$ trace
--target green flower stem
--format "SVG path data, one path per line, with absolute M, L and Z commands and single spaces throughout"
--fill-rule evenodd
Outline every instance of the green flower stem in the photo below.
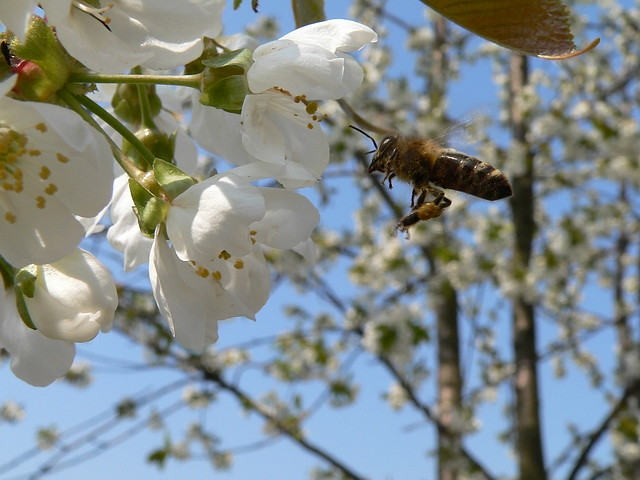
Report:
M 202 76 L 202 74 L 182 75 L 142 75 L 134 74 L 112 75 L 89 73 L 71 73 L 68 79 L 69 83 L 113 83 L 136 84 L 157 84 L 183 86 L 199 89 Z
M 70 94 L 75 101 L 100 118 L 117 132 L 139 152 L 142 159 L 146 162 L 149 169 L 152 167 L 155 157 L 140 141 L 137 137 L 116 118 L 95 102 L 87 97 L 82 95 L 74 95 Z M 112 150 L 117 149 L 116 159 L 128 175 L 137 180 L 144 173 L 124 155 L 109 136 L 105 132 L 105 136 L 112 146 Z M 95 126 L 95 121 L 86 119 L 91 115 L 82 116 Z M 63 99 L 67 101 L 67 97 Z M 74 106 L 67 102 L 70 106 Z
M 108 112 L 84 95 L 75 95 L 63 89 L 58 92 L 58 96 L 83 117 L 86 121 L 103 134 L 110 146 L 115 159 L 128 175 L 152 194 L 163 199 L 168 197 L 166 193 L 155 180 L 152 168 L 155 160 L 154 155 L 139 141 L 137 137 Z M 141 169 L 130 160 L 90 115 L 87 110 L 95 114 L 122 135 L 132 146 L 138 150 L 142 157 L 148 164 L 147 171 Z

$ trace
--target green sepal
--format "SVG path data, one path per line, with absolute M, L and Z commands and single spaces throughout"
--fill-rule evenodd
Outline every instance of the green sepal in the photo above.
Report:
M 28 311 L 27 305 L 24 297 L 33 298 L 35 294 L 35 283 L 37 279 L 37 267 L 34 265 L 30 265 L 19 270 L 15 277 L 15 283 L 16 305 L 19 314 L 24 324 L 31 329 L 36 330 L 37 329 Z
M 133 179 L 129 179 L 129 186 L 134 205 L 134 211 L 138 219 L 139 228 L 144 235 L 153 238 L 156 226 L 165 220 L 170 205 L 165 201 L 152 195 L 152 194 Z
M 0 255 L 0 277 L 5 290 L 15 285 L 15 278 L 16 269 L 12 266 Z
M 246 81 L 246 72 L 253 63 L 253 52 L 248 49 L 241 49 L 207 58 L 201 61 L 205 68 L 202 79 L 200 103 L 222 109 L 234 113 L 240 112 L 245 96 L 250 93 Z
M 18 72 L 18 78 L 15 89 L 24 99 L 36 101 L 48 101 L 59 90 L 64 86 L 69 76 L 73 62 L 60 44 L 50 28 L 42 18 L 35 17 L 27 31 L 24 43 L 15 40 L 11 42 L 10 48 L 12 53 L 22 60 Z
M 163 189 L 172 200 L 197 182 L 190 176 L 181 171 L 179 168 L 172 164 L 157 157 L 154 161 L 153 168 L 156 181 Z
M 16 304 L 17 310 L 24 324 L 29 328 L 33 330 L 38 330 L 30 316 L 23 294 L 20 288 L 16 286 L 15 288 L 16 300 Z
M 29 265 L 19 270 L 15 277 L 15 282 L 16 288 L 19 288 L 21 292 L 29 298 L 33 298 L 35 291 L 35 282 L 37 278 L 37 267 L 34 265 Z
M 201 104 L 221 109 L 231 113 L 240 113 L 245 98 L 249 91 L 247 87 L 244 75 L 238 75 L 224 78 L 218 81 L 208 89 L 202 93 L 199 100 Z
M 205 59 L 201 62 L 206 66 L 220 73 L 220 77 L 242 73 L 246 72 L 253 62 L 253 52 L 249 49 L 241 49 L 220 54 L 216 56 Z

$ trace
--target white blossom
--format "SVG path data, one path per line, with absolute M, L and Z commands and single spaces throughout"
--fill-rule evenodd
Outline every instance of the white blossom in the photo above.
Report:
M 338 99 L 349 93 L 359 86 L 363 79 L 363 71 L 359 64 L 347 53 L 358 50 L 368 43 L 377 41 L 377 34 L 367 26 L 349 20 L 335 19 L 312 24 L 299 28 L 275 41 L 262 45 L 255 50 L 253 55 L 254 63 L 247 73 L 249 87 L 253 93 L 263 92 L 277 86 L 295 95 L 305 95 L 309 100 Z
M 4 95 L 13 87 L 14 78 L 9 78 L 0 84 L 0 206 L 0 222 L 2 229 L 0 240 L 0 255 L 15 267 L 53 262 L 73 251 L 86 233 L 74 216 L 94 217 L 110 201 L 112 178 L 110 148 L 103 137 L 72 111 L 55 105 L 14 100 Z
M 168 321 L 174 335 L 187 348 L 201 350 L 218 339 L 217 321 L 239 316 L 255 319 L 256 314 L 268 299 L 270 288 L 270 273 L 262 252 L 262 246 L 284 249 L 295 248 L 307 239 L 319 221 L 317 210 L 307 199 L 296 193 L 280 189 L 254 187 L 230 171 L 210 178 L 189 188 L 173 200 L 166 222 L 166 238 L 159 227 L 150 255 L 150 275 L 154 296 L 162 314 Z
M 23 420 L 25 416 L 25 412 L 23 407 L 15 402 L 10 400 L 0 403 L 0 419 L 6 422 L 13 423 Z
M 156 0 L 152 2 L 142 2 L 138 0 L 113 0 L 101 2 L 102 8 L 95 8 L 77 0 L 40 0 L 48 22 L 56 28 L 57 37 L 70 54 L 92 70 L 104 73 L 119 73 L 138 65 L 154 69 L 168 69 L 185 64 L 197 58 L 202 53 L 204 36 L 213 38 L 221 32 L 221 16 L 225 0 L 185 0 L 178 2 L 171 0 Z
M 308 99 L 338 99 L 352 91 L 361 84 L 363 77 L 362 69 L 347 52 L 358 50 L 368 43 L 376 41 L 377 35 L 368 27 L 348 20 L 328 20 L 303 27 L 286 35 L 279 40 L 262 45 L 254 51 L 254 62 L 247 72 L 247 82 L 252 93 L 245 97 L 240 116 L 195 103 L 191 126 L 191 132 L 202 147 L 241 167 L 237 173 L 250 178 L 275 178 L 286 188 L 298 188 L 314 184 L 321 176 L 329 161 L 329 144 L 319 125 L 323 118 L 317 110 L 317 105 Z

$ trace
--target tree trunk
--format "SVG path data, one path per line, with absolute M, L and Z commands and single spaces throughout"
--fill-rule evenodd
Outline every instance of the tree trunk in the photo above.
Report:
M 458 426 L 461 409 L 461 382 L 458 319 L 458 301 L 456 291 L 448 280 L 442 279 L 439 285 L 433 289 L 431 293 L 436 317 L 437 337 L 437 372 L 438 420 L 438 480 L 456 480 L 461 475 L 461 437 Z M 434 115 L 443 115 L 446 95 L 447 82 L 450 77 L 447 52 L 448 44 L 448 24 L 446 19 L 438 15 L 434 20 L 434 28 L 435 36 L 433 50 L 429 53 L 431 70 L 429 76 L 428 91 Z M 439 261 L 433 257 L 430 264 L 435 274 L 439 269 Z
M 524 292 L 513 299 L 512 312 L 513 342 L 515 365 L 515 419 L 516 447 L 520 480 L 546 480 L 541 430 L 537 364 L 535 310 L 534 305 L 525 297 Z M 516 278 L 526 273 L 529 266 L 535 229 L 533 184 L 534 180 L 534 165 L 532 152 L 527 151 L 522 172 L 512 178 L 513 196 L 510 203 L 513 217 L 515 241 L 513 263 L 513 267 Z M 510 62 L 510 109 L 513 138 L 515 142 L 526 145 L 526 119 L 519 100 L 528 81 L 528 61 L 526 57 L 513 55 Z
M 461 441 L 460 429 L 455 425 L 460 423 L 462 383 L 461 379 L 458 322 L 457 311 L 457 293 L 448 281 L 444 281 L 436 293 L 435 312 L 437 319 L 438 373 L 438 415 L 440 422 L 438 430 L 438 480 L 455 480 L 460 477 Z

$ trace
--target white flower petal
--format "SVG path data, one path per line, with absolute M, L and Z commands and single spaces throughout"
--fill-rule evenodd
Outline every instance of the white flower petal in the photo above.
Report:
M 340 19 L 333 19 L 307 25 L 297 29 L 280 38 L 291 40 L 297 43 L 320 45 L 333 52 L 349 52 L 358 50 L 368 43 L 375 43 L 377 40 L 377 34 L 370 28 L 365 25 L 350 20 Z
M 246 255 L 239 259 L 231 259 L 223 264 L 220 259 L 211 264 L 210 268 L 219 268 L 221 275 L 220 282 L 226 293 L 233 301 L 233 308 L 224 313 L 219 310 L 215 313 L 224 315 L 221 319 L 240 315 L 255 320 L 255 315 L 264 305 L 268 299 L 271 286 L 271 278 L 269 269 L 260 246 L 256 245 L 250 254 Z M 238 307 L 241 303 L 242 307 Z
M 308 238 L 319 222 L 320 216 L 315 206 L 305 197 L 297 193 L 282 189 L 264 187 L 259 189 L 265 198 L 266 206 L 266 212 L 264 218 L 253 224 L 251 228 L 257 231 L 256 238 L 257 242 L 274 248 L 287 249 L 294 247 Z
M 292 248 L 292 250 L 299 254 L 310 264 L 315 264 L 317 259 L 317 251 L 316 246 L 311 238 L 309 238 Z
M 2 222 L 2 234 L 0 238 L 0 254 L 14 267 L 19 268 L 32 263 L 41 264 L 53 261 L 71 253 L 77 246 L 84 236 L 84 228 L 74 217 L 70 215 L 68 209 L 58 201 L 49 200 L 46 209 L 38 208 L 35 202 L 14 202 L 9 199 L 0 200 L 0 222 Z M 16 220 L 11 223 L 5 221 L 6 215 L 14 215 Z
M 55 340 L 46 337 L 36 330 L 29 329 L 21 320 L 15 306 L 15 296 L 12 290 L 5 292 L 0 292 L 0 346 L 4 347 L 11 355 L 11 369 L 17 377 L 34 386 L 46 386 L 64 375 L 72 364 L 75 354 L 75 344 L 70 342 Z
M 193 107 L 190 125 L 190 132 L 201 147 L 233 164 L 242 165 L 256 161 L 256 158 L 249 154 L 242 144 L 242 135 L 241 116 L 218 109 L 200 104 L 196 97 Z

